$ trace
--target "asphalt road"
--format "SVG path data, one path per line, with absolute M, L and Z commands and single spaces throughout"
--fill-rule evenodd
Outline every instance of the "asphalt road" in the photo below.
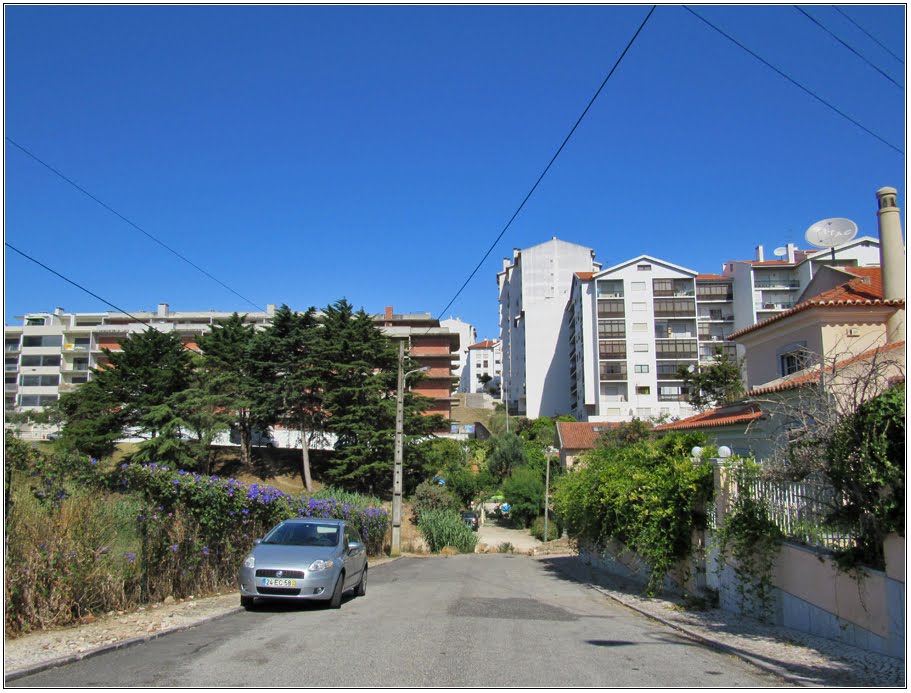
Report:
M 371 574 L 366 598 L 347 597 L 340 611 L 317 606 L 264 606 L 254 612 L 240 612 L 191 629 L 10 682 L 8 686 L 57 687 L 685 687 L 764 687 L 780 685 L 781 681 L 733 657 L 715 651 L 610 601 L 607 597 L 550 569 L 546 562 L 519 555 L 481 554 L 436 558 L 407 558 L 378 567 Z

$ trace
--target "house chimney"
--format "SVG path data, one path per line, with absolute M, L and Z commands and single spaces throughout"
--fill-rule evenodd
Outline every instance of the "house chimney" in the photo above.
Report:
M 167 317 L 169 312 L 169 305 L 165 303 L 159 303 L 157 310 L 157 317 Z
M 756 262 L 764 262 L 764 250 L 762 245 L 758 245 L 756 248 Z
M 393 307 L 389 306 L 385 307 L 385 316 L 384 314 L 385 321 L 389 322 L 392 321 L 393 317 Z
M 787 243 L 786 248 L 786 258 L 789 264 L 795 264 L 795 251 L 796 249 L 794 243 Z
M 883 298 L 887 300 L 904 300 L 906 296 L 905 283 L 906 279 L 905 254 L 899 209 L 897 205 L 897 189 L 885 186 L 876 192 L 879 204 L 878 221 L 880 240 L 880 260 L 883 289 Z M 890 343 L 905 340 L 905 309 L 898 309 L 890 318 L 887 324 L 887 338 Z

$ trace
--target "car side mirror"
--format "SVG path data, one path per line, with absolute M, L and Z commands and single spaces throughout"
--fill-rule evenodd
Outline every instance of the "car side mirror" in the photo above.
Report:
M 347 546 L 349 552 L 353 552 L 361 550 L 365 546 L 361 543 L 356 541 L 350 541 Z

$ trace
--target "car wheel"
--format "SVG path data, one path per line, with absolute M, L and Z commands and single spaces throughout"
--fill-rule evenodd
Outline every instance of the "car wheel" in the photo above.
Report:
M 254 606 L 254 597 L 250 596 L 241 596 L 240 599 L 241 606 L 248 611 L 253 610 Z
M 363 570 L 361 578 L 356 588 L 355 592 L 356 596 L 361 597 L 366 595 L 367 581 L 367 567 L 366 564 Z
M 344 577 L 344 573 L 340 573 L 335 585 L 329 604 L 330 608 L 335 609 L 340 609 L 343 590 Z

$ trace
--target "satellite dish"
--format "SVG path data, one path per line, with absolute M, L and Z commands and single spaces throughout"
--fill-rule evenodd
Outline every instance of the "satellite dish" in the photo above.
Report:
M 776 257 L 783 257 L 787 255 L 787 248 L 785 247 L 777 247 L 779 248 L 775 248 L 773 252 Z
M 809 227 L 805 234 L 806 241 L 811 245 L 822 249 L 834 247 L 852 240 L 856 236 L 858 229 L 857 224 L 850 219 L 842 218 L 831 218 L 819 221 Z

